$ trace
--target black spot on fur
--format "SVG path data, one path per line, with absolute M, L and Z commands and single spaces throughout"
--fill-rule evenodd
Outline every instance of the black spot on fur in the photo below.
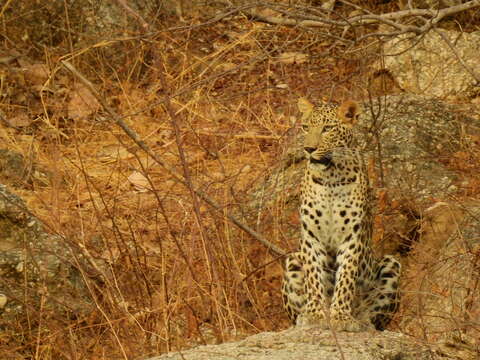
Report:
M 356 234 L 357 233 L 360 227 L 360 225 L 359 224 L 355 224 L 353 228 L 353 230 Z
M 397 275 L 395 273 L 391 272 L 385 272 L 387 273 L 382 273 L 382 278 L 393 278 Z
M 289 269 L 289 271 L 300 271 L 301 269 L 301 267 L 297 265 L 293 264 L 290 264 Z
M 341 217 L 344 217 L 346 215 L 346 211 L 345 210 L 341 210 L 339 214 L 340 214 Z

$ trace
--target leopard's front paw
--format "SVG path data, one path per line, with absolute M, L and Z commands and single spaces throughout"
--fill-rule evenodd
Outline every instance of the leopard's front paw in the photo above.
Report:
M 371 324 L 367 324 L 356 319 L 351 316 L 342 314 L 336 314 L 331 316 L 331 326 L 334 330 L 339 331 L 356 332 L 360 332 L 374 329 Z
M 325 315 L 324 316 L 323 312 L 318 313 L 304 312 L 297 317 L 296 325 L 299 326 L 318 326 L 323 329 L 329 328 L 328 327 L 328 326 Z

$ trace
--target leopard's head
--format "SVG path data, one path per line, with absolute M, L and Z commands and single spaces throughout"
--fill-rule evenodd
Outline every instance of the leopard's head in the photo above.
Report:
M 335 150 L 347 149 L 352 147 L 353 137 L 353 132 L 352 127 L 357 121 L 360 114 L 360 107 L 358 103 L 350 100 L 346 101 L 340 105 L 328 104 L 324 104 L 314 105 L 304 99 L 300 99 L 298 102 L 299 109 L 302 114 L 302 128 L 305 133 L 304 147 L 305 155 L 311 164 L 320 164 L 327 165 L 330 163 L 332 154 Z

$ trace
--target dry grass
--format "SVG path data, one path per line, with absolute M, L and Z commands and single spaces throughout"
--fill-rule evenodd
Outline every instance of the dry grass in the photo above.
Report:
M 1 336 L 3 358 L 22 359 L 103 359 L 130 358 L 184 348 L 196 343 L 219 342 L 264 330 L 276 331 L 288 327 L 279 296 L 281 265 L 264 247 L 229 223 L 223 215 L 227 212 L 237 214 L 254 226 L 255 214 L 242 214 L 245 195 L 275 164 L 291 136 L 289 131 L 294 125 L 295 101 L 300 94 L 315 98 L 359 98 L 371 58 L 364 54 L 342 55 L 343 48 L 329 49 L 330 43 L 314 32 L 250 22 L 240 17 L 200 27 L 160 32 L 146 41 L 112 34 L 115 41 L 107 42 L 87 36 L 85 41 L 75 42 L 72 37 L 78 30 L 77 24 L 66 20 L 66 15 L 76 19 L 86 14 L 79 9 L 57 9 L 62 16 L 61 24 L 53 23 L 49 40 L 40 45 L 39 39 L 22 40 L 22 28 L 36 13 L 40 20 L 50 8 L 13 0 L 7 3 L 1 19 L 6 33 L 2 46 L 6 53 L 13 54 L 13 50 L 25 55 L 3 67 L 2 86 L 8 88 L 9 97 L 3 97 L 0 107 L 11 123 L 0 127 L 0 146 L 19 152 L 43 168 L 48 175 L 45 184 L 35 177 L 30 187 L 16 187 L 15 192 L 24 198 L 28 206 L 46 225 L 49 232 L 60 234 L 74 244 L 80 244 L 89 258 L 102 266 L 99 274 L 78 266 L 89 286 L 88 302 L 96 305 L 89 315 L 67 318 L 42 308 L 32 310 L 29 320 L 20 320 Z M 59 65 L 59 60 L 69 58 L 100 90 L 106 100 L 166 164 L 180 174 L 188 170 L 192 183 L 221 204 L 223 211 L 216 211 L 198 200 L 196 205 L 188 188 L 179 183 L 163 168 L 150 159 L 116 126 L 83 86 Z M 261 227 L 269 240 L 286 250 L 285 232 L 296 225 L 296 219 Z M 319 54 L 295 63 L 280 54 Z M 169 116 L 164 99 L 169 96 L 176 116 Z M 168 25 L 175 25 L 176 16 L 161 18 Z M 473 177 L 470 193 L 478 194 L 478 184 Z M 19 15 L 6 8 L 19 5 Z M 34 23 L 25 30 L 34 33 L 38 25 Z M 163 87 L 158 72 L 162 72 L 167 80 Z M 278 206 L 274 211 L 281 215 L 284 209 Z M 57 26 L 70 31 L 53 31 Z

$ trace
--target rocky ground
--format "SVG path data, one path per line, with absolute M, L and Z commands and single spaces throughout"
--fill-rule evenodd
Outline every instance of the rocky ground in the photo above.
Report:
M 325 331 L 315 328 L 292 328 L 287 330 L 275 333 L 271 332 L 266 332 L 249 337 L 242 341 L 215 345 L 202 346 L 185 351 L 167 354 L 157 357 L 151 358 L 147 360 L 234 360 L 290 360 L 294 359 L 315 360 L 377 360 L 381 359 L 424 360 L 442 359 L 441 354 L 430 347 L 404 335 L 388 331 L 382 332 L 367 332 L 354 334 L 343 332 L 334 334 L 329 331 Z

